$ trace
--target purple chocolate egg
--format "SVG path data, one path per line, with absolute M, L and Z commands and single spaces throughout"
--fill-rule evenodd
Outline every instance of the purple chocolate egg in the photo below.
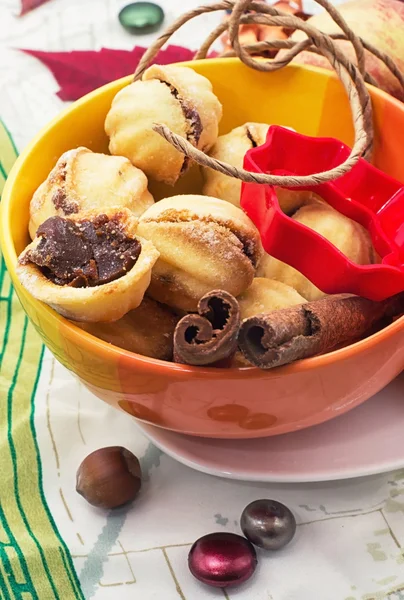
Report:
M 244 537 L 231 533 L 221 532 L 206 535 L 197 540 L 191 548 L 188 559 L 189 568 L 194 577 L 205 584 L 215 587 L 221 588 L 239 585 L 249 579 L 253 574 L 257 565 L 257 557 L 253 545 Z

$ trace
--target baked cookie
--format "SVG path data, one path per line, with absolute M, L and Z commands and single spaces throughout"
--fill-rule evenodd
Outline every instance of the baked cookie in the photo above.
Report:
M 175 328 L 179 318 L 171 310 L 148 297 L 144 297 L 139 307 L 129 312 L 119 320 L 112 323 L 76 323 L 82 329 L 103 340 L 125 350 L 156 359 L 171 361 L 173 354 L 173 337 Z
M 245 154 L 250 149 L 261 145 L 265 143 L 269 127 L 269 124 L 257 123 L 247 123 L 234 129 L 226 135 L 219 136 L 215 144 L 209 153 L 211 157 L 229 164 L 238 168 L 242 168 Z M 225 175 L 207 167 L 201 167 L 204 182 L 203 193 L 209 196 L 215 197 L 229 202 L 238 207 L 240 207 L 241 181 Z
M 111 209 L 102 213 L 94 211 L 75 218 L 51 217 L 40 226 L 34 241 L 20 254 L 16 271 L 22 285 L 37 299 L 47 304 L 64 316 L 73 320 L 93 322 L 118 320 L 130 310 L 138 307 L 150 282 L 152 268 L 159 255 L 152 243 L 136 236 L 137 220 L 128 209 Z
M 155 202 L 148 190 L 148 181 L 143 172 L 133 166 L 127 158 L 94 153 L 83 146 L 63 154 L 52 171 L 35 193 L 30 204 L 30 214 L 29 231 L 32 240 L 39 226 L 50 217 L 55 216 L 67 217 L 91 210 L 103 211 L 111 207 L 126 208 L 130 209 L 135 216 L 139 216 Z
M 240 310 L 240 315 L 242 320 L 256 315 L 280 309 L 299 304 L 305 303 L 306 299 L 301 296 L 295 289 L 282 282 L 265 278 L 257 277 L 249 288 L 242 294 L 238 298 Z
M 377 258 L 368 232 L 359 224 L 336 211 L 324 202 L 317 202 L 303 207 L 296 212 L 293 219 L 309 227 L 327 239 L 334 245 L 346 256 L 355 263 L 363 265 L 377 262 Z M 310 301 L 318 299 L 326 295 L 297 270 L 290 266 L 270 256 L 265 254 L 259 266 L 257 273 L 258 277 L 265 277 L 283 282 L 292 287 L 305 298 Z
M 209 80 L 189 68 L 171 65 L 165 66 L 153 65 L 145 71 L 141 79 L 122 89 L 115 97 L 105 122 L 105 130 L 110 139 L 110 154 L 125 156 L 137 167 L 144 171 L 149 178 L 172 185 L 188 170 L 189 160 L 152 129 L 155 123 L 165 124 L 175 133 L 184 137 L 195 147 L 204 151 L 209 150 L 216 141 L 218 134 L 218 124 L 222 116 L 222 106 L 212 91 L 212 86 Z
M 251 149 L 263 145 L 266 141 L 269 125 L 261 123 L 247 123 L 219 137 L 209 154 L 211 157 L 239 168 L 243 168 L 245 154 Z M 225 200 L 239 207 L 241 192 L 241 181 L 206 167 L 201 167 L 204 180 L 203 193 L 210 196 Z M 299 190 L 289 190 L 282 188 L 275 188 L 281 209 L 287 214 L 291 214 L 304 204 L 310 201 L 317 196 L 310 192 Z
M 241 210 L 222 200 L 198 195 L 182 195 L 161 200 L 145 212 L 140 219 L 138 229 L 139 234 L 152 242 L 161 254 L 153 269 L 151 284 L 147 293 L 156 300 L 175 308 L 187 311 L 196 311 L 199 299 L 213 289 L 221 289 L 237 296 L 247 289 L 252 283 L 258 263 L 263 252 L 258 231 L 250 220 Z

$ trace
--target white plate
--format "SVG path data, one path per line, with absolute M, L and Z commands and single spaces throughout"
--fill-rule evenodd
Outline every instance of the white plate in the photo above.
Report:
M 247 481 L 272 482 L 312 482 L 352 478 L 386 472 L 404 467 L 404 373 L 385 389 L 357 408 L 324 424 L 293 433 L 266 438 L 250 440 L 218 440 L 185 436 L 141 423 L 137 423 L 144 434 L 161 450 L 178 461 L 194 469 L 216 476 Z

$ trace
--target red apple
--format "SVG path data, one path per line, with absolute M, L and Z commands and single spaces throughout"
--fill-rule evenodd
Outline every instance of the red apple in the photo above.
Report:
M 353 0 L 336 6 L 348 24 L 355 33 L 388 55 L 394 60 L 397 67 L 404 73 L 404 2 L 399 0 Z M 382 89 L 404 102 L 404 92 L 398 81 L 384 64 L 373 55 L 366 51 L 366 69 L 374 78 Z M 307 22 L 326 33 L 337 33 L 341 31 L 326 11 L 310 18 Z M 331 68 L 329 62 L 321 56 L 308 52 L 303 52 L 293 61 L 302 64 L 308 64 L 327 68 Z M 356 59 L 352 45 L 346 41 L 342 40 L 336 42 L 350 59 L 356 63 Z M 302 31 L 296 31 L 291 38 L 299 41 L 305 39 L 306 35 Z M 282 55 L 284 51 L 278 55 Z

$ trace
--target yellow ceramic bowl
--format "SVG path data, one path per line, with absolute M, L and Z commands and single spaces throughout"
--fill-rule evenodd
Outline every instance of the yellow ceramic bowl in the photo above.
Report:
M 108 144 L 103 127 L 105 116 L 117 91 L 130 82 L 130 77 L 106 86 L 76 102 L 46 127 L 29 145 L 15 164 L 4 190 L 1 209 L 1 239 L 4 256 L 22 305 L 48 347 L 63 365 L 75 373 L 97 396 L 135 417 L 166 428 L 195 435 L 229 438 L 250 438 L 285 433 L 328 420 L 358 405 L 389 383 L 401 370 L 404 364 L 404 318 L 375 335 L 341 350 L 271 371 L 200 368 L 171 364 L 129 353 L 92 337 L 31 297 L 18 283 L 15 272 L 16 258 L 28 242 L 29 203 L 34 191 L 46 177 L 62 153 L 69 149 L 84 145 L 97 152 L 107 152 Z M 209 78 L 224 108 L 221 133 L 249 121 L 258 121 L 291 126 L 303 134 L 336 137 L 352 145 L 353 135 L 349 105 L 344 91 L 338 80 L 330 72 L 307 67 L 291 66 L 271 74 L 259 72 L 246 67 L 236 59 L 213 59 L 187 64 Z M 393 177 L 404 180 L 404 154 L 401 143 L 404 133 L 404 105 L 376 89 L 371 89 L 375 115 L 376 138 L 375 163 Z M 198 192 L 201 184 L 198 169 L 194 169 L 175 190 L 160 185 L 151 189 L 158 198 L 180 192 Z

